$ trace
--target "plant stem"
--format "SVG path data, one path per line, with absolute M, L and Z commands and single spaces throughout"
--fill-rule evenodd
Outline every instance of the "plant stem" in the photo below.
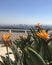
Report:
M 9 65 L 11 65 L 10 58 L 9 59 L 9 54 L 8 47 L 6 45 L 7 56 L 8 54 Z

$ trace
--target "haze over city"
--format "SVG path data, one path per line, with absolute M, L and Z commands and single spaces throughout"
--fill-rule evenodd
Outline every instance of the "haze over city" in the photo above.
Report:
M 48 24 L 52 25 L 52 0 L 0 0 L 0 24 L 35 24 L 39 23 L 44 24 Z

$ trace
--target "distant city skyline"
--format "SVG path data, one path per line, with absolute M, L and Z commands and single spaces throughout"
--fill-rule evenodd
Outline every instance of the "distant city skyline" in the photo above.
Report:
M 26 24 L 33 25 L 39 23 L 43 24 L 47 24 L 52 25 L 52 0 L 0 0 L 0 24 Z

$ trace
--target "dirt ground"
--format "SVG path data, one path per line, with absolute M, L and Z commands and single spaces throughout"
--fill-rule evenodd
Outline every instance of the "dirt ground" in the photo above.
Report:
M 3 47 L 3 44 L 0 44 L 0 55 L 4 56 L 5 58 L 6 56 L 7 51 L 6 53 L 6 47 Z M 11 54 L 10 54 L 10 58 L 13 60 L 14 60 L 14 56 Z M 9 47 L 8 49 L 10 53 L 12 53 L 11 49 Z M 2 62 L 1 58 L 0 56 L 0 59 Z

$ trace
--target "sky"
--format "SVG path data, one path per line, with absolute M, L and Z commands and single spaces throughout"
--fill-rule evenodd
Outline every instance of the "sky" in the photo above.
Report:
M 52 0 L 0 0 L 0 24 L 28 24 L 33 25 L 39 23 L 44 24 L 48 24 L 52 25 Z

